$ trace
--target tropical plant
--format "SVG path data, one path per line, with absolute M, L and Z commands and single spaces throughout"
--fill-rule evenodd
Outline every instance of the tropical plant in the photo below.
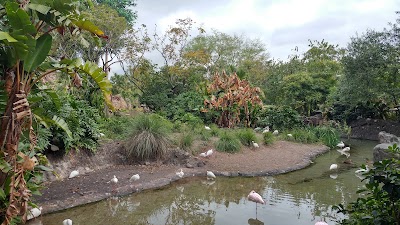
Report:
M 100 130 L 104 133 L 106 137 L 113 139 L 123 139 L 127 137 L 128 135 L 132 133 L 133 126 L 134 122 L 134 118 L 133 117 L 125 116 L 114 116 L 107 118 L 103 119 L 101 123 L 99 124 Z
M 32 120 L 33 114 L 27 98 L 32 90 L 37 88 L 38 82 L 47 75 L 58 72 L 62 72 L 71 76 L 74 84 L 79 86 L 82 81 L 80 74 L 88 74 L 102 90 L 106 101 L 111 104 L 109 97 L 111 86 L 102 70 L 94 63 L 83 63 L 79 60 L 73 60 L 65 59 L 60 61 L 48 57 L 52 45 L 54 32 L 64 33 L 66 31 L 70 31 L 75 34 L 80 34 L 80 30 L 86 30 L 97 36 L 106 38 L 103 32 L 89 21 L 80 16 L 76 7 L 76 1 L 72 0 L 62 1 L 58 0 L 52 1 L 39 0 L 34 2 L 26 1 L 5 0 L 0 3 L 0 63 L 1 67 L 0 76 L 3 81 L 3 93 L 0 100 L 5 107 L 0 113 L 2 114 L 0 136 L 0 163 L 2 167 L 0 173 L 0 185 L 6 197 L 5 208 L 0 209 L 0 218 L 4 220 L 3 225 L 24 222 L 29 201 L 32 194 L 30 180 L 25 177 L 34 168 L 25 166 L 36 153 L 34 148 L 38 140 L 32 126 Z M 30 148 L 24 152 L 19 152 L 18 147 L 23 130 L 28 132 Z M 18 157 L 18 153 L 25 153 L 22 159 Z
M 282 130 L 287 129 L 292 129 L 296 127 L 301 127 L 302 125 L 299 114 L 294 110 L 291 108 L 287 106 L 266 106 L 262 111 L 258 113 L 257 121 L 256 125 L 260 127 L 264 127 L 268 126 L 274 129 L 278 129 Z
M 233 127 L 242 121 L 245 126 L 249 128 L 251 119 L 252 111 L 262 106 L 262 102 L 259 96 L 262 94 L 260 88 L 256 87 L 251 87 L 249 83 L 245 80 L 241 80 L 236 73 L 228 75 L 224 71 L 220 76 L 217 72 L 214 76 L 212 82 L 208 87 L 209 98 L 204 100 L 204 104 L 207 108 L 202 111 L 207 112 L 210 110 L 215 110 L 219 112 L 217 123 L 220 127 L 226 127 L 230 128 Z M 241 115 L 241 111 L 243 111 L 243 115 Z
M 136 117 L 133 126 L 133 132 L 128 139 L 124 145 L 125 149 L 126 158 L 131 162 L 135 161 L 146 160 L 153 160 L 162 158 L 166 154 L 168 147 L 169 143 L 169 139 L 168 135 L 172 128 L 172 124 L 160 116 L 156 114 L 144 114 Z
M 363 196 L 359 197 L 356 201 L 351 203 L 346 207 L 341 204 L 334 207 L 339 212 L 349 216 L 347 219 L 343 219 L 339 224 L 354 225 L 362 224 L 369 225 L 373 225 L 400 224 L 400 162 L 399 158 L 390 158 L 374 163 L 374 168 L 363 174 L 367 182 L 364 189 L 357 191 L 357 193 L 363 193 Z M 389 147 L 389 151 L 396 155 L 400 154 L 400 148 L 395 144 Z M 365 170 L 365 165 L 362 166 Z
M 220 138 L 217 142 L 216 145 L 216 149 L 219 151 L 232 153 L 233 152 L 237 152 L 241 149 L 241 145 L 240 141 L 236 138 L 234 134 L 233 134 L 229 132 L 225 131 L 221 133 Z

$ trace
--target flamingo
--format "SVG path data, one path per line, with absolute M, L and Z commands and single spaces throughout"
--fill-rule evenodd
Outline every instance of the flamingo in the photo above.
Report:
M 180 172 L 176 172 L 176 174 L 179 178 L 183 178 L 184 174 L 185 173 L 181 170 L 183 169 L 180 169 Z
M 267 204 L 265 202 L 259 194 L 253 190 L 252 190 L 247 197 L 248 200 L 251 201 L 255 202 L 256 204 L 256 217 L 257 215 L 257 203 L 263 204 Z
M 140 175 L 138 174 L 133 175 L 130 179 L 130 181 L 136 181 L 140 179 Z
M 40 207 L 38 208 L 33 208 L 28 211 L 27 216 L 27 220 L 31 220 L 32 219 L 40 216 L 42 212 L 42 209 L 44 208 Z
M 324 222 L 316 222 L 315 225 L 328 225 L 328 223 Z
M 345 155 L 348 159 L 350 157 L 350 153 L 349 153 L 345 151 L 344 150 L 344 149 L 339 150 L 341 149 L 336 150 L 342 155 Z
M 343 152 L 347 152 L 350 151 L 350 147 L 346 147 L 342 149 Z
M 207 171 L 207 179 L 215 179 L 216 178 L 215 174 L 211 171 Z
M 258 148 L 259 148 L 259 147 L 258 143 L 257 143 L 253 141 L 252 140 L 253 147 Z
M 112 179 L 106 183 L 110 183 L 111 182 L 113 186 L 113 190 L 111 191 L 115 192 L 116 190 L 116 185 L 118 182 L 118 178 L 114 175 Z
M 262 132 L 262 133 L 266 133 L 270 131 L 270 130 L 269 126 L 268 126 L 264 128 Z
M 365 165 L 365 169 L 363 168 L 361 168 L 355 171 L 356 174 L 360 174 L 365 173 L 370 171 L 368 170 L 370 170 L 368 165 Z
M 286 135 L 291 138 L 293 137 L 293 135 L 289 133 L 289 134 Z
M 211 149 L 206 152 L 206 157 L 210 157 L 213 153 L 213 149 Z
M 346 147 L 345 146 L 345 145 L 343 141 L 339 142 L 337 145 L 337 147 L 342 148 Z
M 207 158 L 207 153 L 205 152 L 201 153 L 200 152 L 200 156 L 205 158 L 206 156 Z
M 207 130 L 211 130 L 211 128 L 207 126 L 205 126 L 206 131 Z
M 66 219 L 63 221 L 63 225 L 72 225 L 72 220 L 70 219 Z
M 273 133 L 273 135 L 278 135 L 279 133 L 279 131 L 278 130 L 274 130 Z
M 337 170 L 338 169 L 338 165 L 336 164 L 331 164 L 330 168 L 328 169 L 333 170 Z
M 70 173 L 69 178 L 73 178 L 79 175 L 79 171 L 78 170 L 74 170 Z

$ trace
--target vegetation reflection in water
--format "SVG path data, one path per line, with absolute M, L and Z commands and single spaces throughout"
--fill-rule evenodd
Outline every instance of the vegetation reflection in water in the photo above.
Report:
M 342 203 L 346 204 L 357 199 L 356 191 L 363 186 L 360 179 L 356 177 L 354 172 L 367 158 L 372 159 L 372 149 L 376 142 L 351 140 L 352 149 L 350 158 L 356 165 L 343 164 L 345 157 L 333 150 L 317 158 L 311 166 L 305 169 L 273 177 L 265 177 L 245 178 L 241 177 L 231 178 L 217 177 L 217 181 L 208 181 L 203 178 L 193 178 L 181 180 L 167 187 L 157 190 L 153 190 L 118 198 L 112 198 L 96 203 L 74 208 L 61 212 L 43 216 L 40 222 L 36 220 L 36 224 L 51 225 L 60 225 L 65 218 L 71 218 L 75 225 L 118 224 L 282 224 L 313 224 L 317 221 L 324 220 L 333 225 L 339 217 L 330 207 L 334 204 Z M 258 213 L 256 218 L 256 204 L 246 200 L 247 194 L 253 189 L 262 195 L 267 201 L 267 205 L 258 205 Z M 337 174 L 329 172 L 329 165 L 336 162 L 339 166 Z

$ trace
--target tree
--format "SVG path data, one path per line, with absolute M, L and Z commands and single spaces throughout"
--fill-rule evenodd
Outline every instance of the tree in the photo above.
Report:
M 400 93 L 400 74 L 399 51 L 399 33 L 397 27 L 400 23 L 398 19 L 396 23 L 389 29 L 381 32 L 379 31 L 370 30 L 360 36 L 353 37 L 347 48 L 347 53 L 343 58 L 344 74 L 342 77 L 339 88 L 339 103 L 343 104 L 346 103 L 346 109 L 351 110 L 358 106 L 366 105 L 364 103 L 369 102 L 373 105 L 376 112 L 374 117 L 381 118 L 387 118 L 388 109 L 399 105 Z M 399 113 L 397 115 L 399 120 Z
M 33 114 L 28 99 L 29 95 L 33 90 L 38 91 L 36 84 L 43 78 L 52 73 L 60 72 L 70 75 L 75 85 L 81 85 L 81 74 L 88 74 L 103 92 L 104 98 L 111 106 L 110 97 L 111 86 L 102 70 L 94 64 L 89 62 L 85 63 L 78 59 L 71 60 L 67 59 L 59 60 L 48 57 L 53 41 L 54 32 L 62 33 L 66 30 L 76 34 L 81 30 L 85 30 L 99 37 L 106 38 L 103 32 L 92 23 L 80 16 L 77 12 L 75 1 L 53 1 L 39 0 L 34 3 L 27 1 L 22 3 L 14 0 L 5 0 L 0 5 L 0 22 L 1 26 L 0 37 L 0 72 L 2 91 L 0 97 L 1 110 L 0 153 L 0 194 L 4 208 L 0 210 L 0 217 L 3 221 L 2 225 L 19 223 L 22 216 L 22 223 L 26 217 L 28 203 L 32 194 L 30 189 L 35 181 L 32 170 L 36 170 L 33 158 L 36 154 L 35 146 L 38 140 L 32 125 Z M 19 147 L 22 132 L 26 132 L 29 138 L 30 146 L 22 152 Z
M 136 6 L 136 4 L 135 0 L 96 0 L 96 2 L 100 4 L 104 4 L 108 5 L 112 8 L 117 11 L 119 15 L 125 18 L 128 23 L 133 24 L 135 19 L 137 18 L 137 14 L 136 11 L 132 11 L 132 9 L 129 9 Z

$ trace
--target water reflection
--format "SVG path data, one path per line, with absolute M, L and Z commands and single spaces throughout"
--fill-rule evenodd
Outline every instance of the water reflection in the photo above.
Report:
M 236 178 L 225 178 L 219 177 L 215 180 L 210 181 L 205 178 L 198 178 L 182 179 L 170 186 L 161 189 L 148 191 L 120 198 L 112 198 L 96 203 L 74 208 L 58 213 L 42 216 L 42 225 L 60 225 L 65 218 L 70 218 L 74 221 L 74 225 L 121 224 L 270 224 L 313 224 L 317 221 L 326 221 L 330 224 L 334 224 L 339 215 L 331 209 L 332 205 L 340 203 L 346 204 L 356 199 L 355 191 L 364 185 L 355 175 L 354 171 L 364 162 L 366 157 L 372 157 L 372 148 L 375 142 L 363 142 L 353 141 L 350 158 L 354 164 L 345 164 L 346 156 L 341 155 L 336 151 L 331 151 L 315 160 L 311 167 L 306 169 L 274 177 Z M 267 205 L 258 205 L 257 216 L 255 203 L 249 202 L 246 198 L 250 190 L 255 190 L 267 200 Z M 333 162 L 339 165 L 338 171 L 333 173 L 329 171 L 329 167 Z

